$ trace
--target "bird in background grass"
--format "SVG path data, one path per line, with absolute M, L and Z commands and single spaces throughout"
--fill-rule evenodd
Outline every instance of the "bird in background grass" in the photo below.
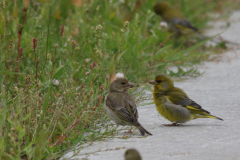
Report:
M 107 96 L 106 95 L 105 105 L 106 111 L 110 119 L 116 123 L 117 125 L 121 125 L 125 126 L 125 125 L 138 127 L 137 128 L 139 129 L 141 135 L 144 136 L 145 134 L 152 135 L 152 134 L 145 129 L 138 121 L 138 114 L 137 107 L 134 101 L 130 95 L 129 96 L 128 89 L 135 87 L 134 86 L 133 84 L 132 84 L 126 79 L 122 77 L 116 77 L 116 78 L 110 85 L 110 90 Z
M 123 160 L 142 160 L 140 153 L 135 149 L 130 149 L 126 150 L 124 157 L 125 159 Z
M 155 13 L 161 16 L 163 20 L 167 22 L 170 28 L 169 27 L 169 32 L 171 33 L 175 33 L 176 36 L 186 35 L 198 32 L 198 29 L 192 26 L 192 25 L 182 13 L 178 10 L 170 5 L 169 3 L 165 2 L 157 2 L 153 8 Z
M 211 118 L 220 120 L 224 120 L 220 118 L 212 115 L 211 115 L 209 111 L 205 110 L 198 104 L 189 98 L 187 94 L 181 89 L 176 87 L 174 87 L 173 81 L 168 77 L 162 74 L 158 75 L 157 75 L 153 81 L 149 81 L 148 83 L 154 86 L 153 97 L 154 102 L 159 113 L 168 120 L 172 122 L 174 124 L 168 124 L 164 126 L 177 126 L 181 125 L 178 123 L 184 123 L 191 120 L 199 118 Z
M 168 3 L 163 1 L 164 2 L 159 1 L 161 2 L 157 2 L 153 8 L 153 9 L 156 14 L 161 16 L 164 21 L 168 23 L 169 27 L 168 32 L 172 34 L 173 32 L 175 37 L 179 37 L 183 35 L 191 35 L 197 32 L 196 37 L 202 40 L 207 40 L 208 38 L 211 42 L 219 44 L 221 46 L 227 47 L 224 45 L 226 44 L 235 45 L 239 46 L 240 44 L 238 42 L 234 42 L 227 40 L 224 39 L 220 36 L 214 37 L 213 39 L 210 37 L 205 36 L 200 33 L 198 29 L 193 26 L 184 15 L 182 12 L 177 9 L 173 7 Z

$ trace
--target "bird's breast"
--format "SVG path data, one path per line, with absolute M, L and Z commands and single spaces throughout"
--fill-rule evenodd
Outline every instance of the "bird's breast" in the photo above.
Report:
M 153 93 L 153 97 L 156 108 L 161 115 L 165 118 L 172 122 L 184 123 L 184 122 L 188 121 L 190 115 L 189 111 L 185 108 L 178 105 L 175 105 L 171 103 L 168 101 L 167 100 L 165 95 L 157 93 Z

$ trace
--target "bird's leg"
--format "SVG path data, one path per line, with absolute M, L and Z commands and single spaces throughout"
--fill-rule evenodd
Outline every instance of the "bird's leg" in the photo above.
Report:
M 182 124 L 177 123 L 174 123 L 170 124 L 162 124 L 165 126 L 180 126 Z
M 187 41 L 186 39 L 185 46 L 187 47 L 191 47 L 193 45 L 191 41 L 190 42 L 190 38 L 191 37 L 187 36 Z
M 132 130 L 131 132 L 132 126 L 129 131 L 124 132 L 127 133 L 133 133 Z
M 130 128 L 130 130 L 125 132 L 126 133 L 133 133 L 131 130 Z
M 192 44 L 188 39 L 185 43 L 186 47 L 191 47 L 192 45 Z

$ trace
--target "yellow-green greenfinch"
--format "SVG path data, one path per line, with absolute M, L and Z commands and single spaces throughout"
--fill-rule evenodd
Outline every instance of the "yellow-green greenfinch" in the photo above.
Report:
M 180 122 L 181 123 L 184 123 L 193 119 L 200 118 L 212 118 L 222 120 L 224 120 L 220 118 L 212 115 L 208 111 L 204 110 L 201 106 L 189 98 L 187 94 L 181 89 L 176 87 L 174 87 L 173 81 L 168 77 L 162 74 L 158 75 L 157 75 L 153 81 L 149 81 L 148 83 L 154 85 L 153 98 L 154 102 L 159 113 L 164 117 L 170 121 L 174 123 L 166 126 L 178 126 Z
M 130 126 L 134 126 L 138 128 L 142 136 L 146 135 L 144 134 L 152 135 L 152 134 L 142 127 L 142 126 L 138 121 L 138 114 L 137 107 L 134 101 L 128 93 L 128 89 L 134 87 L 134 85 L 130 83 L 127 79 L 123 78 L 118 78 L 112 82 L 110 86 L 110 91 L 106 97 L 105 104 L 106 111 L 110 119 L 114 121 L 117 125 L 121 125 L 125 126 L 126 125 Z
M 135 149 L 128 149 L 125 153 L 124 157 L 125 159 L 126 160 L 142 160 L 141 156 L 137 150 Z
M 178 10 L 170 5 L 169 3 L 165 2 L 157 2 L 153 8 L 155 13 L 161 16 L 163 20 L 167 22 L 170 28 L 169 27 L 169 32 L 174 33 L 178 36 L 185 34 L 191 34 L 195 32 L 198 32 L 198 29 L 192 26 L 192 25 L 182 13 Z

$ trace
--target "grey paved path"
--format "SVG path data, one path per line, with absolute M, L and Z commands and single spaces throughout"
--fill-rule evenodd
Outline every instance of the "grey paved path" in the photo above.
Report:
M 139 120 L 143 126 L 154 135 L 144 138 L 140 138 L 136 135 L 128 139 L 122 139 L 116 138 L 112 140 L 104 142 L 96 142 L 92 145 L 82 150 L 80 154 L 103 150 L 101 152 L 97 152 L 88 156 L 87 158 L 91 160 L 123 160 L 123 156 L 126 149 L 131 148 L 135 148 L 140 151 L 143 160 L 228 160 L 240 160 L 240 74 L 240 50 L 234 50 L 224 54 L 220 63 L 212 62 L 206 62 L 202 67 L 201 65 L 200 70 L 205 71 L 205 74 L 195 79 L 191 79 L 181 82 L 175 82 L 175 86 L 179 87 L 185 90 L 189 97 L 201 105 L 205 109 L 209 111 L 213 114 L 224 119 L 224 121 L 222 121 L 211 119 L 199 119 L 191 121 L 179 127 L 166 127 L 160 124 L 170 123 L 159 115 L 155 108 L 155 105 L 141 106 L 138 109 L 140 115 Z M 232 37 L 240 42 L 240 22 L 234 22 L 227 32 L 229 38 L 232 33 Z M 80 155 L 72 158 L 73 159 L 81 159 L 87 157 L 84 155 Z M 114 150 L 118 147 L 125 147 L 125 149 Z M 69 152 L 66 157 L 71 156 L 74 152 Z M 231 31 L 231 27 L 236 28 L 235 31 Z M 108 151 L 103 151 L 107 149 L 112 149 Z M 123 131 L 119 134 L 122 135 Z

